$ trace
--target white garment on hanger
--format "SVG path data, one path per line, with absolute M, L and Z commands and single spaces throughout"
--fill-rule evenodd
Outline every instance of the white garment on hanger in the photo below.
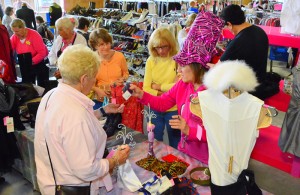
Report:
M 255 144 L 258 133 L 257 126 L 260 113 L 263 103 L 263 101 L 245 92 L 232 99 L 227 98 L 223 93 L 214 91 L 208 89 L 198 93 L 203 118 L 202 119 L 206 132 L 209 150 L 209 161 L 208 163 L 211 174 L 212 183 L 221 186 L 229 185 L 236 182 L 238 177 L 242 170 L 247 168 L 251 153 Z M 233 158 L 232 173 L 228 173 L 229 161 L 231 155 Z
M 290 33 L 293 34 L 300 35 L 300 1 L 298 0 L 285 0 L 283 4 L 281 14 L 280 21 L 282 28 L 282 32 Z
M 157 14 L 156 4 L 153 2 L 148 2 L 148 6 L 149 14 Z

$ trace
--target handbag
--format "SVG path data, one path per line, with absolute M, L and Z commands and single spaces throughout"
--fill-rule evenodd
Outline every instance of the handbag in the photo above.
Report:
M 262 192 L 255 182 L 254 172 L 251 170 L 246 170 L 246 169 L 242 171 L 238 178 L 237 182 L 226 186 L 218 186 L 212 183 L 211 184 L 211 195 L 262 195 Z
M 49 159 L 52 172 L 55 184 L 55 195 L 90 195 L 90 185 L 88 186 L 71 186 L 57 185 L 57 184 L 51 159 L 49 150 L 48 145 L 46 139 L 45 139 L 47 151 Z M 53 93 L 52 91 L 52 94 L 49 95 L 45 108 L 46 109 L 49 99 Z
M 117 126 L 122 123 L 122 117 L 121 113 L 117 113 L 113 114 L 107 114 L 107 119 L 103 127 L 103 128 L 105 131 L 107 135 L 107 137 L 110 137 L 114 135 L 116 131 L 121 129 L 121 127 Z

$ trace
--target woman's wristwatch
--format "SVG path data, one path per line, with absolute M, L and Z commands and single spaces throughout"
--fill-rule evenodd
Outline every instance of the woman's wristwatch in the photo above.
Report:
M 101 108 L 99 109 L 103 117 L 106 117 L 107 115 L 107 114 L 104 109 L 103 107 L 99 107 Z

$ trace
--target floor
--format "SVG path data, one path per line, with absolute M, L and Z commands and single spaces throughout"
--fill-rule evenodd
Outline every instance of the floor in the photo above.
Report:
M 284 172 L 264 164 L 255 160 L 250 160 L 249 168 L 255 171 L 255 175 L 256 181 L 260 188 L 261 188 L 276 195 L 300 195 L 300 179 L 295 178 L 288 174 Z M 7 182 L 0 184 L 0 195 L 37 195 L 41 193 L 33 191 L 32 185 L 26 180 L 18 172 L 13 170 L 12 172 L 4 175 L 3 176 Z M 285 63 L 275 62 L 273 64 L 273 72 L 279 73 L 283 77 L 290 75 L 290 69 L 285 68 Z M 278 116 L 274 118 L 272 124 L 281 127 L 284 117 L 285 113 L 279 112 Z

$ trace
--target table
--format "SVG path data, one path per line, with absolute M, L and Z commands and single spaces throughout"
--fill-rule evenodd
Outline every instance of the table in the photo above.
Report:
M 38 190 L 38 186 L 36 176 L 36 170 L 34 158 L 34 129 L 26 127 L 29 129 L 25 131 L 17 131 L 15 132 L 19 146 L 20 145 L 21 150 L 21 154 L 23 158 L 23 168 L 22 172 L 24 177 L 33 184 L 34 190 Z M 147 156 L 148 146 L 147 136 L 137 131 L 132 130 L 127 127 L 127 133 L 131 131 L 133 139 L 137 144 L 132 148 L 130 153 L 129 160 L 133 169 L 138 177 L 142 183 L 154 176 L 154 173 L 146 170 L 136 165 L 135 162 Z M 154 153 L 158 159 L 168 154 L 172 154 L 180 158 L 185 160 L 190 165 L 182 176 L 189 178 L 189 174 L 190 170 L 196 167 L 203 166 L 207 166 L 199 161 L 161 142 L 154 140 Z M 114 188 L 111 192 L 107 193 L 109 195 L 133 195 L 139 193 L 132 193 L 117 187 L 116 178 L 117 177 L 113 176 Z M 116 140 L 116 134 L 113 136 L 108 138 L 106 146 L 110 149 L 114 146 L 118 145 L 123 144 L 123 140 L 121 139 Z M 210 187 L 206 186 L 200 186 L 195 184 L 196 188 L 201 195 L 210 195 Z M 263 190 L 263 195 L 270 195 L 272 194 Z
M 257 25 L 265 31 L 268 37 L 269 41 L 269 45 L 280 46 L 296 48 L 299 48 L 300 50 L 300 36 L 296 36 L 289 34 L 281 33 L 281 27 L 277 27 L 267 26 Z M 224 38 L 233 39 L 234 37 L 234 36 L 230 31 L 229 29 L 224 28 L 223 30 L 223 34 Z
M 157 158 L 161 160 L 161 156 L 162 157 L 168 154 L 172 154 L 182 159 L 188 163 L 190 164 L 186 171 L 182 176 L 189 178 L 189 173 L 193 168 L 201 166 L 207 166 L 199 161 L 163 143 L 155 140 L 154 143 L 154 152 Z M 140 179 L 141 183 L 143 183 L 149 179 L 154 176 L 154 173 L 146 170 L 136 165 L 135 162 L 147 156 L 148 146 L 148 142 L 147 140 L 137 144 L 134 148 L 131 149 L 131 154 L 130 152 L 129 160 L 134 171 L 139 179 Z M 132 193 L 122 189 L 118 188 L 116 183 L 116 179 L 117 178 L 113 177 L 114 186 L 114 190 L 113 190 L 107 194 L 110 195 L 120 195 L 118 194 L 127 195 L 136 195 L 139 193 Z M 194 184 L 194 186 L 201 195 L 210 195 L 210 187 L 208 186 L 202 186 Z M 263 190 L 263 195 L 270 195 L 272 194 Z M 103 192 L 99 194 L 105 194 Z
M 28 129 L 24 131 L 15 131 L 15 134 L 20 152 L 21 153 L 22 161 L 17 161 L 15 168 L 24 175 L 22 176 L 27 179 L 33 185 L 33 189 L 37 191 L 39 190 L 36 175 L 36 168 L 34 156 L 34 129 L 33 129 L 29 127 L 25 127 Z

